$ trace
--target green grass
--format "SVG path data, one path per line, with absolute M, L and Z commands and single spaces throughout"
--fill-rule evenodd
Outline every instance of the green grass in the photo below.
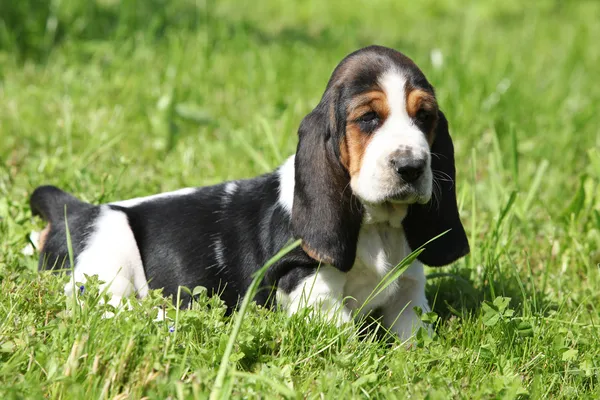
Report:
M 366 44 L 379 43 L 403 51 L 419 64 L 438 91 L 438 99 L 449 120 L 456 148 L 458 198 L 463 219 L 471 241 L 472 255 L 451 266 L 429 271 L 427 293 L 437 315 L 435 337 L 420 337 L 409 351 L 401 343 L 357 335 L 357 327 L 339 328 L 249 306 L 231 353 L 223 390 L 236 398 L 561 398 L 600 398 L 600 271 L 600 83 L 600 3 L 589 1 L 466 1 L 454 0 L 410 2 L 386 1 L 349 3 L 341 0 L 296 2 L 68 0 L 47 2 L 3 0 L 0 10 L 0 391 L 3 398 L 206 398 L 212 390 L 234 323 L 217 299 L 201 297 L 191 310 L 179 312 L 175 322 L 153 322 L 152 306 L 169 303 L 156 293 L 113 318 L 104 320 L 96 285 L 89 285 L 79 304 L 65 299 L 62 289 L 67 278 L 36 271 L 37 256 L 22 255 L 30 231 L 43 225 L 31 216 L 26 199 L 36 185 L 52 182 L 90 202 L 103 202 L 256 175 L 274 168 L 295 150 L 297 125 L 318 101 L 331 71 L 344 55 Z M 434 66 L 430 54 L 437 48 L 443 55 L 443 65 Z

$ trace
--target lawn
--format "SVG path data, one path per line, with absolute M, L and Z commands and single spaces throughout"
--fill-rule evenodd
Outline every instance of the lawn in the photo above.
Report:
M 298 122 L 315 106 L 335 65 L 349 52 L 374 42 L 396 48 L 414 59 L 437 89 L 439 102 L 449 121 L 455 145 L 459 204 L 472 249 L 471 255 L 446 268 L 428 270 L 428 297 L 434 305 L 434 337 L 420 335 L 412 348 L 377 335 L 358 336 L 356 326 L 335 327 L 249 306 L 233 348 L 222 394 L 238 398 L 600 398 L 600 83 L 600 3 L 591 1 L 448 0 L 411 2 L 386 1 L 267 1 L 117 0 L 3 1 L 0 5 L 0 394 L 3 399 L 26 398 L 78 399 L 83 398 L 207 398 L 212 390 L 236 318 L 225 317 L 219 299 L 201 296 L 189 311 L 170 310 L 171 321 L 154 322 L 152 307 L 170 302 L 156 293 L 113 318 L 104 319 L 96 286 L 88 285 L 79 305 L 65 298 L 62 288 L 68 277 L 37 272 L 37 254 L 24 254 L 30 232 L 43 226 L 28 209 L 28 196 L 36 185 L 53 183 L 90 202 L 104 202 L 253 176 L 273 169 L 295 150 Z

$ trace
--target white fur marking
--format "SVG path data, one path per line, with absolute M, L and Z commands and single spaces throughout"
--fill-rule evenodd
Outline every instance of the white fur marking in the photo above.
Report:
M 280 290 L 277 291 L 277 301 L 285 307 L 289 315 L 295 314 L 302 309 L 308 307 L 313 307 L 311 312 L 339 325 L 351 320 L 351 312 L 343 305 L 343 291 L 346 280 L 346 274 L 329 265 L 322 265 L 316 273 L 302 280 L 292 292 L 288 294 L 284 293 Z
M 29 243 L 21 250 L 21 254 L 25 255 L 26 256 L 31 256 L 34 254 L 35 250 L 34 246 L 30 243 Z
M 346 302 L 349 309 L 365 314 L 376 308 L 381 307 L 383 312 L 383 323 L 404 340 L 409 339 L 414 331 L 423 325 L 413 308 L 420 307 L 424 312 L 428 312 L 429 308 L 425 294 L 425 278 L 423 265 L 418 260 L 413 262 L 398 279 L 392 282 L 378 295 L 372 298 L 365 304 L 377 286 L 389 272 L 397 266 L 411 251 L 406 241 L 403 229 L 391 226 L 384 223 L 364 224 L 361 230 L 357 248 L 357 257 L 353 268 L 348 272 L 347 281 L 343 291 L 345 296 L 352 297 Z
M 352 178 L 351 185 L 354 192 L 360 199 L 370 203 L 381 203 L 398 192 L 402 183 L 394 170 L 390 165 L 390 155 L 399 150 L 409 150 L 417 157 L 423 157 L 427 159 L 427 166 L 426 171 L 417 183 L 417 199 L 406 198 L 407 203 L 417 200 L 422 203 L 428 201 L 431 195 L 432 181 L 432 174 L 430 168 L 429 145 L 423 133 L 413 123 L 406 110 L 405 90 L 406 80 L 403 74 L 395 70 L 388 71 L 380 78 L 379 82 L 386 96 L 390 112 L 385 122 L 374 134 L 365 151 L 360 171 L 357 176 Z
M 402 275 L 398 281 L 398 289 L 393 297 L 383 308 L 383 322 L 403 340 L 408 340 L 420 328 L 424 328 L 431 334 L 433 329 L 422 322 L 418 315 L 414 310 L 415 307 L 419 308 L 425 313 L 431 311 L 425 293 L 425 289 L 426 279 L 423 266 L 420 262 L 416 261 Z
M 295 171 L 294 160 L 296 155 L 292 155 L 278 168 L 279 184 L 279 197 L 278 201 L 282 208 L 291 214 L 293 206 L 294 193 Z
M 410 252 L 404 236 L 403 228 L 395 228 L 383 223 L 377 224 L 363 224 L 359 237 L 357 248 L 357 256 L 353 268 L 349 271 L 344 295 L 352 297 L 348 302 L 348 306 L 354 310 L 361 308 L 363 313 L 388 303 L 398 288 L 397 281 L 393 282 L 381 293 L 376 297 L 371 299 L 369 303 L 362 306 L 382 279 L 406 257 Z
M 224 247 L 222 241 L 220 237 L 217 237 L 214 242 L 213 245 L 216 260 L 218 269 L 217 272 L 222 272 L 226 267 L 224 256 Z
M 85 275 L 91 276 L 96 275 L 104 283 L 101 288 L 111 294 L 110 304 L 118 306 L 123 298 L 135 292 L 140 299 L 148 294 L 148 286 L 138 247 L 130 227 L 125 213 L 110 208 L 104 204 L 95 223 L 95 228 L 88 240 L 85 250 L 80 253 L 76 259 L 74 272 L 71 279 L 65 286 L 65 292 L 67 296 L 72 295 L 76 282 L 85 282 Z
M 232 182 L 229 182 L 225 185 L 224 190 L 225 193 L 223 197 L 223 201 L 226 205 L 227 204 L 231 201 L 231 198 L 236 191 L 238 187 L 238 184 L 234 181 L 230 181 Z
M 198 188 L 185 188 L 177 190 L 163 193 L 144 197 L 140 197 L 131 199 L 114 202 L 108 204 L 124 207 L 126 208 L 131 207 L 138 205 L 142 203 L 171 198 L 176 197 L 184 196 L 192 194 L 196 192 Z
M 222 208 L 224 209 L 231 202 L 233 194 L 237 191 L 238 187 L 238 183 L 234 181 L 230 181 L 225 184 L 224 189 L 224 193 L 222 196 Z
M 229 182 L 225 185 L 225 193 L 230 194 L 228 195 L 233 195 L 237 189 L 237 183 L 233 181 Z
M 36 231 L 32 231 L 29 236 L 29 238 L 35 249 L 36 250 L 40 250 L 39 248 L 39 244 L 41 236 L 41 232 Z

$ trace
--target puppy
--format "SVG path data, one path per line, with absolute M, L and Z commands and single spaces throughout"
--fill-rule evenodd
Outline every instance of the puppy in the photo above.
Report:
M 446 119 L 438 105 L 433 88 L 419 68 L 407 56 L 386 47 L 368 46 L 349 55 L 335 68 L 319 104 L 300 122 L 297 152 L 273 172 L 251 179 L 232 181 L 208 187 L 193 188 L 101 205 L 87 204 L 53 186 L 39 186 L 30 197 L 31 210 L 49 223 L 40 240 L 40 269 L 63 268 L 68 257 L 65 217 L 68 223 L 74 256 L 73 281 L 85 281 L 84 275 L 99 275 L 116 305 L 131 293 L 143 298 L 150 289 L 162 288 L 165 295 L 176 295 L 179 286 L 203 286 L 220 295 L 231 310 L 250 286 L 254 273 L 292 239 L 301 239 L 301 245 L 287 254 L 270 268 L 254 300 L 261 305 L 281 304 L 291 315 L 307 305 L 333 321 L 346 322 L 356 315 L 378 311 L 384 324 L 404 340 L 422 325 L 414 307 L 428 311 L 423 264 L 442 267 L 469 253 L 469 244 L 459 216 L 456 199 L 454 153 Z M 373 297 L 378 285 L 407 255 L 427 242 L 423 250 L 402 275 Z M 66 284 L 67 294 L 74 288 L 73 282 Z

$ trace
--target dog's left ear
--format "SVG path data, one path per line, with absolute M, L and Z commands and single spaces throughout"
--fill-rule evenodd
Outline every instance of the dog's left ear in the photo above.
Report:
M 426 205 L 414 204 L 409 207 L 407 215 L 403 221 L 403 225 L 410 248 L 414 250 L 439 234 L 451 230 L 425 246 L 424 251 L 417 257 L 420 261 L 429 266 L 442 266 L 447 265 L 468 254 L 470 250 L 467 237 L 459 216 L 455 187 L 455 168 L 453 143 L 448 130 L 448 122 L 443 113 L 439 110 L 434 140 L 431 149 L 431 168 L 439 190 L 434 189 L 434 195 Z
M 349 175 L 340 162 L 340 143 L 345 133 L 345 113 L 342 106 L 338 104 L 335 89 L 328 89 L 319 105 L 304 118 L 299 128 L 299 140 L 295 160 L 295 184 L 291 223 L 294 236 L 302 239 L 302 249 L 314 260 L 332 265 L 342 271 L 349 271 L 354 263 L 358 238 L 362 219 L 362 206 L 352 193 Z

